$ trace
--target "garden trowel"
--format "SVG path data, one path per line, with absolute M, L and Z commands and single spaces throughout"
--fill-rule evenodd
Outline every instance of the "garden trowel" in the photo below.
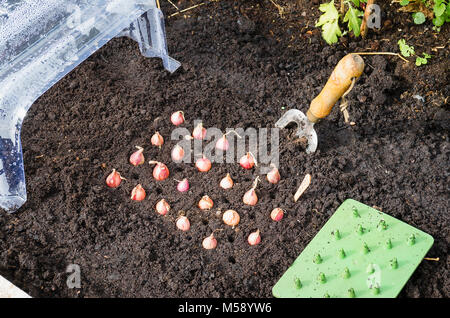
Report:
M 308 145 L 306 149 L 306 153 L 312 153 L 316 151 L 318 142 L 317 134 L 314 129 L 314 124 L 324 117 L 328 116 L 335 104 L 349 88 L 352 84 L 352 81 L 363 73 L 364 67 L 364 61 L 359 55 L 351 53 L 343 57 L 336 66 L 326 84 L 320 93 L 311 103 L 306 115 L 298 109 L 290 109 L 275 123 L 275 127 L 279 128 L 283 128 L 292 123 L 297 123 L 298 127 L 296 135 L 300 138 L 304 137 L 308 140 Z

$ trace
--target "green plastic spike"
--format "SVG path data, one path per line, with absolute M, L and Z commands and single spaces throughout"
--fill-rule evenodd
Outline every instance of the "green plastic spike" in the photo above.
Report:
M 360 217 L 359 213 L 356 207 L 354 205 L 352 208 L 353 216 L 356 218 Z
M 388 239 L 385 244 L 386 249 L 391 249 L 392 247 L 392 243 L 390 239 Z
M 334 236 L 336 240 L 339 240 L 341 237 L 339 230 L 335 230 L 334 232 Z
M 298 290 L 299 289 L 302 287 L 301 281 L 298 277 L 296 278 L 295 279 L 295 286 Z
M 370 274 L 374 273 L 375 272 L 375 268 L 374 268 L 373 264 L 369 264 L 366 270 L 367 273 Z
M 320 255 L 321 254 L 316 254 L 314 257 L 314 263 L 318 264 L 322 263 L 322 259 Z
M 357 233 L 360 235 L 364 234 L 365 229 L 363 228 L 361 224 L 360 223 L 357 227 Z
M 320 274 L 319 272 L 318 281 L 323 284 L 326 283 L 326 278 L 325 274 L 321 272 Z
M 385 220 L 380 220 L 380 221 L 377 227 L 380 231 L 388 229 L 387 228 L 387 222 L 386 224 Z
M 410 245 L 414 245 L 415 243 L 415 238 L 414 234 L 411 234 L 409 238 L 408 239 L 408 244 Z
M 354 298 L 356 297 L 355 292 L 353 288 L 349 288 L 351 289 L 348 289 L 348 297 L 350 298 Z
M 369 253 L 370 251 L 370 250 L 366 242 L 364 242 L 362 248 L 362 253 L 365 254 Z
M 277 297 L 301 298 L 314 297 L 320 298 L 329 295 L 333 297 L 382 298 L 392 298 L 397 296 L 431 247 L 434 241 L 431 236 L 395 218 L 354 200 L 348 199 L 342 204 L 272 289 L 273 295 Z M 301 288 L 297 288 L 295 281 L 296 277 L 301 277 Z M 339 239 L 335 239 L 337 228 L 339 232 Z
M 348 267 L 344 268 L 344 273 L 343 271 L 342 277 L 346 279 L 350 277 L 351 275 L 348 268 L 346 268 Z
M 380 292 L 380 288 L 378 286 L 374 286 L 373 288 L 372 286 L 372 292 L 374 295 L 378 295 Z

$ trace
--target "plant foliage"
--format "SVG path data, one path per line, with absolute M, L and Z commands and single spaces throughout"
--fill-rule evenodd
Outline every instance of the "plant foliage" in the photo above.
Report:
M 400 39 L 398 42 L 400 53 L 405 57 L 415 56 L 415 50 L 413 46 L 408 45 L 404 39 Z M 419 56 L 416 55 L 416 59 L 415 64 L 418 66 L 420 66 L 428 63 L 428 58 L 429 60 L 432 56 L 426 53 L 423 53 L 423 57 Z
M 407 11 L 415 11 L 412 15 L 414 23 L 419 24 L 423 24 L 426 20 L 426 14 L 432 17 L 431 19 L 434 26 L 433 29 L 439 32 L 442 25 L 447 22 L 450 22 L 450 0 L 401 0 L 400 5 L 405 7 L 408 6 L 411 8 Z
M 367 0 L 346 0 L 342 3 L 347 7 L 345 14 L 337 10 L 335 6 L 334 0 L 332 0 L 328 3 L 324 3 L 319 6 L 319 10 L 323 12 L 315 26 L 322 28 L 322 37 L 330 45 L 338 42 L 338 38 L 346 33 L 347 31 L 342 32 L 339 23 L 341 18 L 343 18 L 342 22 L 347 24 L 348 31 L 353 33 L 356 37 L 360 35 L 360 29 L 362 21 L 363 12 L 358 9 L 360 2 L 364 2 Z

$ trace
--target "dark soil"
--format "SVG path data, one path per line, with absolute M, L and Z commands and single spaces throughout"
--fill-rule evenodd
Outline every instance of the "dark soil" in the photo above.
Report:
M 30 110 L 24 123 L 22 135 L 29 201 L 12 216 L 2 212 L 0 218 L 0 273 L 34 297 L 271 297 L 271 288 L 341 203 L 349 197 L 374 206 L 432 235 L 436 241 L 427 256 L 440 257 L 439 261 L 423 261 L 401 293 L 401 297 L 450 297 L 448 245 L 449 201 L 450 110 L 444 98 L 450 96 L 449 75 L 448 25 L 437 35 L 432 32 L 430 23 L 414 26 L 409 13 L 398 14 L 388 1 L 382 2 L 383 28 L 377 32 L 371 30 L 366 40 L 345 36 L 337 46 L 326 46 L 314 24 L 318 16 L 318 1 L 275 1 L 286 8 L 282 18 L 270 1 L 223 1 L 207 4 L 167 20 L 169 52 L 184 65 L 175 73 L 169 74 L 158 59 L 147 59 L 141 56 L 135 43 L 127 39 L 114 39 L 41 97 Z M 255 207 L 244 206 L 240 199 L 256 175 L 256 171 L 245 171 L 236 164 L 215 164 L 209 173 L 199 174 L 193 165 L 178 165 L 170 161 L 171 133 L 170 114 L 177 109 L 186 113 L 186 127 L 192 129 L 194 119 L 202 119 L 205 127 L 271 127 L 286 109 L 295 108 L 306 111 L 310 101 L 318 94 L 339 59 L 349 52 L 374 51 L 398 52 L 396 41 L 403 37 L 419 51 L 434 55 L 427 66 L 417 67 L 394 56 L 364 56 L 367 65 L 364 74 L 349 95 L 351 120 L 357 125 L 347 126 L 337 106 L 328 118 L 315 126 L 319 136 L 318 152 L 308 156 L 292 139 L 293 129 L 283 131 L 280 156 L 282 181 L 276 186 L 263 181 L 258 188 L 259 202 Z M 162 182 L 153 181 L 149 165 L 133 167 L 127 162 L 136 145 L 144 146 L 146 160 L 155 159 L 168 163 L 172 177 Z M 67 289 L 65 267 L 72 263 L 81 265 L 82 289 Z M 233 208 L 242 214 L 238 229 L 225 228 L 215 211 Z M 117 189 L 106 188 L 105 179 L 113 167 L 117 169 L 128 179 Z M 312 185 L 297 203 L 292 202 L 293 193 L 307 172 L 312 175 Z M 191 218 L 191 231 L 184 233 L 176 229 L 173 220 L 181 209 Z M 141 182 L 149 194 L 145 201 L 138 203 L 129 200 L 131 189 Z M 220 227 L 216 234 L 219 244 L 215 251 L 201 249 L 201 239 Z M 153 206 L 161 198 L 166 198 L 173 207 L 169 217 L 157 216 Z M 200 212 L 195 203 L 206 193 L 214 199 L 215 207 L 211 212 Z M 231 191 L 223 192 L 217 182 L 229 171 L 237 184 Z M 156 129 L 167 139 L 162 151 L 149 145 L 149 138 Z M 174 179 L 190 178 L 191 188 L 188 194 L 177 194 Z M 262 243 L 254 248 L 247 245 L 246 236 L 255 229 L 261 229 Z M 276 206 L 288 212 L 279 224 L 270 220 L 269 213 Z M 166 15 L 176 10 L 165 1 L 161 1 Z M 185 8 L 194 3 L 181 1 L 180 7 Z M 417 100 L 413 95 L 421 95 L 425 101 Z

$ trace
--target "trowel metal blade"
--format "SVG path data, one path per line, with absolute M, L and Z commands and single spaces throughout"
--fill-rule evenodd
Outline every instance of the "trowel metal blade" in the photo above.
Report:
M 298 125 L 298 129 L 296 134 L 299 138 L 304 137 L 308 140 L 308 145 L 306 149 L 306 153 L 312 153 L 316 151 L 318 142 L 318 138 L 316 133 L 314 129 L 314 123 L 311 122 L 304 113 L 299 110 L 295 109 L 290 109 L 275 123 L 275 127 L 282 129 L 294 121 Z

